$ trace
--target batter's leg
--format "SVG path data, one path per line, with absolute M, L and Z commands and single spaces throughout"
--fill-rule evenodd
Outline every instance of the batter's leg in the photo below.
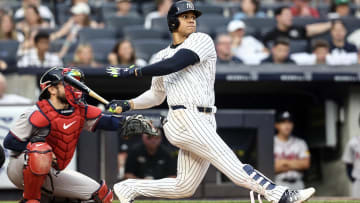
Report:
M 205 175 L 209 166 L 209 162 L 203 159 L 191 152 L 180 149 L 178 157 L 177 178 L 166 178 L 158 180 L 151 180 L 129 179 L 121 182 L 114 185 L 114 191 L 120 200 L 121 203 L 126 203 L 130 202 L 135 199 L 136 196 L 141 196 L 167 198 L 171 199 L 178 198 L 183 198 L 192 196 L 195 192 Z
M 184 129 L 185 133 L 180 136 L 173 136 L 168 140 L 180 148 L 190 151 L 207 160 L 234 182 L 236 184 L 254 191 L 265 196 L 269 201 L 278 202 L 284 192 L 287 188 L 280 186 L 276 186 L 260 173 L 255 170 L 249 165 L 241 163 L 241 162 L 230 148 L 221 138 L 216 132 L 215 123 L 215 119 L 213 115 L 203 114 L 188 110 L 175 110 L 170 115 L 173 119 L 169 119 L 169 123 L 164 126 L 169 130 Z

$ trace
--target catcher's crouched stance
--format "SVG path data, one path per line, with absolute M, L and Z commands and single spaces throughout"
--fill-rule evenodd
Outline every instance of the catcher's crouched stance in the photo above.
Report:
M 97 202 L 112 202 L 113 196 L 112 192 L 102 180 L 100 184 L 94 180 L 82 174 L 75 171 L 65 169 L 72 159 L 80 134 L 81 130 L 95 131 L 96 129 L 113 130 L 121 129 L 121 135 L 129 136 L 138 134 L 147 133 L 155 136 L 157 133 L 148 121 L 141 116 L 118 116 L 103 114 L 99 108 L 86 104 L 82 93 L 65 82 L 63 79 L 65 75 L 69 75 L 83 82 L 84 76 L 80 70 L 69 68 L 53 68 L 43 74 L 40 80 L 40 86 L 42 90 L 39 100 L 35 105 L 22 114 L 4 140 L 4 146 L 11 151 L 11 159 L 7 170 L 9 179 L 19 188 L 24 190 L 22 202 L 39 202 L 41 197 L 41 193 L 50 195 L 56 197 L 61 197 L 85 201 L 90 200 Z

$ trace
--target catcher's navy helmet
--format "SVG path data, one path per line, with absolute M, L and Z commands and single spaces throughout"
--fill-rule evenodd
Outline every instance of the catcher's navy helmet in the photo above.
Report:
M 194 4 L 191 2 L 186 0 L 182 0 L 174 3 L 169 10 L 167 15 L 167 19 L 168 25 L 170 32 L 174 32 L 178 27 L 180 23 L 177 17 L 181 14 L 182 14 L 189 11 L 193 11 L 197 19 L 202 14 L 199 10 L 195 9 Z

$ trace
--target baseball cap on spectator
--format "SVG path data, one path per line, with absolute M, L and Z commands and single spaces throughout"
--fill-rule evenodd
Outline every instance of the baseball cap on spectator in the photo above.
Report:
M 288 111 L 282 111 L 284 112 L 280 112 L 276 117 L 276 121 L 275 122 L 277 123 L 287 121 L 293 122 L 293 119 L 291 115 Z
M 245 29 L 246 26 L 244 22 L 240 20 L 233 20 L 228 24 L 227 29 L 227 31 L 230 33 L 235 31 L 239 29 Z
M 334 3 L 335 1 L 335 5 L 348 4 L 349 4 L 349 0 L 335 0 Z
M 86 15 L 90 14 L 90 7 L 88 6 L 89 5 L 83 2 L 80 2 L 78 3 L 71 8 L 71 12 L 76 15 L 81 14 L 86 14 Z

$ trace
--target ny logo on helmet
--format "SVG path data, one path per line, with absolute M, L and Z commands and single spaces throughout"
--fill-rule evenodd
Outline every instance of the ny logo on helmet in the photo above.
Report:
M 194 9 L 194 8 L 193 4 L 189 3 L 186 4 L 187 9 Z

